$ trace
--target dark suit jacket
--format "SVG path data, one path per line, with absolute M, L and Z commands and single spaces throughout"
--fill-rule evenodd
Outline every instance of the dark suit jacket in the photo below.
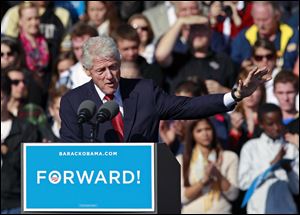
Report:
M 206 117 L 217 113 L 229 111 L 223 102 L 223 94 L 217 94 L 191 98 L 185 97 L 178 97 L 167 94 L 154 84 L 152 80 L 142 79 L 120 79 L 120 90 L 122 98 L 124 111 L 124 142 L 158 142 L 158 128 L 160 120 L 175 119 L 194 119 Z M 77 122 L 77 110 L 81 102 L 88 99 L 94 101 L 98 109 L 103 104 L 96 90 L 94 85 L 92 81 L 70 91 L 61 98 L 60 115 L 62 120 L 61 135 L 62 142 L 89 142 L 90 133 L 92 126 L 86 123 L 84 123 L 81 129 Z M 110 120 L 100 124 L 95 136 L 96 142 L 119 142 L 118 137 L 114 131 Z

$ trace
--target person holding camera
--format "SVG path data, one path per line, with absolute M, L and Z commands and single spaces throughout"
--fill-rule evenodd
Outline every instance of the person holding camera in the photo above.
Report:
M 243 1 L 213 1 L 210 6 L 209 17 L 211 25 L 214 30 L 223 34 L 226 40 L 229 48 L 231 40 L 245 27 L 250 27 L 253 23 L 253 19 L 251 15 L 252 3 L 247 2 Z

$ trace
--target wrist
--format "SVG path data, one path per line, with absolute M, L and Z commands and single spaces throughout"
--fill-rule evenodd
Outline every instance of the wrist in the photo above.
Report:
M 233 99 L 237 102 L 241 101 L 243 99 L 241 95 L 238 91 L 237 88 L 233 88 L 231 92 L 231 95 Z

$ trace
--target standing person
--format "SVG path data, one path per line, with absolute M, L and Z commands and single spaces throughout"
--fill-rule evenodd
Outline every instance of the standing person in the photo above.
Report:
M 11 92 L 7 107 L 11 114 L 15 115 L 13 116 L 18 116 L 19 112 L 19 111 L 24 105 L 28 103 L 28 96 L 27 83 L 25 73 L 19 68 L 15 67 L 11 67 L 6 70 L 4 75 L 7 75 L 11 82 Z
M 143 13 L 149 20 L 153 29 L 154 34 L 156 39 L 160 38 L 160 36 L 166 32 L 175 22 L 177 18 L 176 19 L 176 14 L 175 7 L 176 1 L 163 1 L 162 3 L 143 11 Z
M 213 29 L 223 34 L 226 41 L 226 47 L 230 47 L 231 42 L 236 36 L 240 31 L 247 27 L 250 27 L 253 23 L 253 19 L 251 15 L 252 3 L 247 1 L 212 1 L 209 12 L 210 23 L 211 23 Z M 231 53 L 229 49 L 227 53 Z
M 101 124 L 101 128 L 97 133 L 95 140 L 99 142 L 138 142 L 142 141 L 149 142 L 154 142 L 158 141 L 158 131 L 159 121 L 163 119 L 188 119 L 199 118 L 209 116 L 214 114 L 231 110 L 236 102 L 252 94 L 258 85 L 270 79 L 267 68 L 255 68 L 250 72 L 245 81 L 240 81 L 238 87 L 231 92 L 233 93 L 209 95 L 191 98 L 183 97 L 179 97 L 168 95 L 154 84 L 152 80 L 140 79 L 124 79 L 120 78 L 120 54 L 115 43 L 111 38 L 102 36 L 91 38 L 84 44 L 82 62 L 85 69 L 92 79 L 91 81 L 77 88 L 70 91 L 62 97 L 61 103 L 60 114 L 62 121 L 62 126 L 60 132 L 62 141 L 69 142 L 77 142 L 86 141 L 90 138 L 91 125 L 86 123 L 81 126 L 77 123 L 77 111 L 79 106 L 84 100 L 89 99 L 93 101 L 98 108 L 108 100 L 112 99 L 117 102 L 120 107 L 120 112 L 114 120 L 114 125 L 120 125 L 113 127 L 112 122 L 108 121 Z M 115 131 L 121 135 L 116 135 Z
M 61 7 L 55 6 L 53 1 L 24 1 L 26 2 L 19 1 L 20 3 L 10 8 L 5 14 L 1 22 L 1 34 L 15 38 L 19 37 L 18 36 L 20 31 L 18 24 L 20 17 L 18 12 L 20 7 L 23 7 L 23 4 L 34 5 L 38 8 L 38 12 L 40 21 L 40 28 L 41 34 L 46 38 L 52 59 L 58 54 L 60 50 L 70 50 L 70 43 L 69 38 L 67 34 L 72 26 L 72 22 L 71 17 L 69 11 Z
M 176 82 L 184 80 L 188 77 L 194 77 L 202 79 L 205 81 L 207 89 L 210 94 L 217 93 L 225 93 L 230 91 L 236 81 L 237 75 L 234 69 L 234 66 L 229 56 L 224 53 L 218 53 L 212 50 L 210 45 L 211 43 L 213 32 L 208 24 L 202 24 L 196 25 L 197 24 L 190 26 L 188 39 L 187 43 L 189 47 L 189 54 L 182 56 L 177 56 L 172 54 L 173 59 L 175 62 L 170 68 L 166 68 L 167 75 L 169 84 L 170 82 L 171 92 L 173 92 L 172 87 Z M 184 58 L 189 59 L 179 69 L 177 64 Z M 172 80 L 174 75 L 176 80 Z
M 252 46 L 251 62 L 253 65 L 257 65 L 260 67 L 266 67 L 271 70 L 272 78 L 273 79 L 269 82 L 265 83 L 266 93 L 266 102 L 268 103 L 272 103 L 278 105 L 278 101 L 274 95 L 273 85 L 274 79 L 279 72 L 280 72 L 280 68 L 276 67 L 276 63 L 277 59 L 276 50 L 274 43 L 266 39 L 258 39 L 255 43 L 253 47 Z
M 59 81 L 58 81 L 60 85 L 64 85 L 71 89 L 73 89 L 89 81 L 91 79 L 90 78 L 84 69 L 82 65 L 82 47 L 85 41 L 86 41 L 91 37 L 99 36 L 97 30 L 93 27 L 82 22 L 79 22 L 75 25 L 74 25 L 72 29 L 70 34 L 71 36 L 72 50 L 74 54 L 77 61 L 77 63 L 69 68 L 69 69 L 59 74 Z
M 34 142 L 38 141 L 38 136 L 35 127 L 15 117 L 8 112 L 7 105 L 10 97 L 11 87 L 11 83 L 7 76 L 3 76 L 5 77 L 1 77 L 1 214 L 21 214 L 21 142 Z
M 121 55 L 121 59 L 122 63 L 125 62 L 131 62 L 136 63 L 141 74 L 143 78 L 146 78 L 153 79 L 157 84 L 161 86 L 163 81 L 163 75 L 160 68 L 156 63 L 150 64 L 147 62 L 145 58 L 139 55 L 140 38 L 138 32 L 130 25 L 128 24 L 124 24 L 119 26 L 113 34 L 113 37 L 115 40 Z
M 52 89 L 49 93 L 50 97 L 49 95 L 48 111 L 51 117 L 51 125 L 44 128 L 47 133 L 47 135 L 45 138 L 47 142 L 58 142 L 60 141 L 60 137 L 59 130 L 61 127 L 61 120 L 59 114 L 60 104 L 61 98 L 69 89 L 64 86 L 60 86 L 60 87 L 56 89 Z
M 253 1 L 252 14 L 254 24 L 248 28 L 241 31 L 232 42 L 231 53 L 231 57 L 234 62 L 238 65 L 242 64 L 242 62 L 251 56 L 251 47 L 253 46 L 257 39 L 262 38 L 266 39 L 275 43 L 277 57 L 281 59 L 277 61 L 277 66 L 282 67 L 288 69 L 292 69 L 296 61 L 298 55 L 299 35 L 299 31 L 284 23 L 280 21 L 281 17 L 280 10 L 277 2 L 273 1 Z
M 51 73 L 50 68 L 50 55 L 47 43 L 45 37 L 41 34 L 39 29 L 40 25 L 40 21 L 38 12 L 38 8 L 32 3 L 28 2 L 20 3 L 19 10 L 19 26 L 20 30 L 19 39 L 24 50 L 26 66 L 30 72 L 31 78 L 29 78 L 30 83 L 28 84 L 29 90 L 30 95 L 34 95 L 31 102 L 43 107 L 44 108 L 46 107 L 47 97 L 47 93 L 50 82 Z
M 234 201 L 238 195 L 238 183 L 237 179 L 238 165 L 238 158 L 236 154 L 232 152 L 224 150 L 219 145 L 213 125 L 207 118 L 193 121 L 187 129 L 187 133 L 185 141 L 185 147 L 183 155 L 177 157 L 182 167 L 182 172 L 181 201 L 183 205 L 182 209 L 182 213 L 194 213 L 198 214 L 209 213 L 231 213 L 231 203 L 227 200 Z
M 299 194 L 299 151 L 294 145 L 289 143 L 284 140 L 283 135 L 284 127 L 282 123 L 282 114 L 280 109 L 277 105 L 266 103 L 259 108 L 258 115 L 258 119 L 263 130 L 263 132 L 259 138 L 249 140 L 243 147 L 241 153 L 239 171 L 239 185 L 242 190 L 248 190 L 256 177 L 264 173 L 270 166 L 275 164 L 284 159 L 295 159 L 294 162 L 287 164 L 281 164 L 279 169 L 274 170 L 263 182 L 262 184 L 255 189 L 253 194 L 250 198 L 247 205 L 247 214 L 288 214 L 293 213 L 297 214 L 296 204 L 294 203 L 292 194 Z
M 113 31 L 117 28 L 121 21 L 119 17 L 115 2 L 109 1 L 86 1 L 85 4 L 86 13 L 83 19 L 84 22 L 88 24 L 97 29 L 99 35 L 105 35 L 110 36 Z
M 151 24 L 150 23 L 146 16 L 142 14 L 135 14 L 129 18 L 128 23 L 129 24 L 136 30 L 139 36 L 140 41 L 139 48 L 139 55 L 145 58 L 147 62 L 147 63 L 152 64 L 154 61 L 155 44 L 154 39 L 154 35 Z
M 298 98 L 298 104 L 299 102 L 299 95 L 297 99 L 297 96 L 299 93 L 299 81 L 296 75 L 291 72 L 292 71 L 282 70 L 282 71 L 278 73 L 274 80 L 274 94 L 278 100 L 280 108 L 281 108 L 283 116 L 283 121 L 284 125 L 286 125 L 298 117 L 299 117 L 299 113 L 296 107 L 297 100 Z
M 246 98 L 238 104 L 234 111 L 230 115 L 230 120 L 231 122 L 229 134 L 228 149 L 235 151 L 239 155 L 242 147 L 247 140 L 258 137 L 261 133 L 261 129 L 260 129 L 257 115 L 259 107 L 266 102 L 266 90 L 264 85 L 260 85 L 253 93 L 253 94 Z M 248 73 L 247 69 L 240 72 L 239 78 L 243 80 L 247 77 Z
M 24 62 L 23 55 L 21 52 L 21 48 L 20 44 L 16 39 L 8 37 L 1 37 L 1 71 L 13 65 L 19 67 L 24 65 Z

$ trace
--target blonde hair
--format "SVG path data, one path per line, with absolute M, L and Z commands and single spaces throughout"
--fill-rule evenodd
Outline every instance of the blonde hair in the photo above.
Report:
M 19 4 L 19 8 L 18 11 L 19 17 L 22 17 L 22 12 L 24 9 L 31 8 L 36 8 L 38 10 L 37 6 L 33 3 L 29 1 L 24 1 L 24 2 Z

